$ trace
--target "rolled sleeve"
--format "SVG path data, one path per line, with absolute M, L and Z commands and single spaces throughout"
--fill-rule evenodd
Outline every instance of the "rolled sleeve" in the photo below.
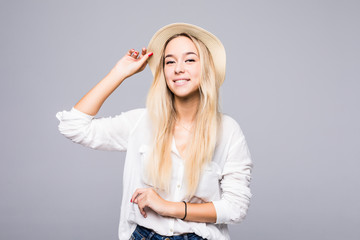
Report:
M 250 203 L 250 199 L 252 196 L 250 189 L 251 172 L 253 166 L 250 153 L 244 136 L 239 126 L 233 137 L 234 142 L 230 148 L 226 161 L 223 168 L 222 177 L 220 184 L 222 194 L 220 200 L 212 201 L 216 210 L 217 216 L 216 224 L 232 224 L 241 222 L 245 218 Z
M 58 126 L 60 133 L 74 142 L 94 149 L 116 151 L 126 151 L 129 136 L 132 129 L 144 111 L 144 109 L 137 109 L 126 112 L 122 112 L 121 114 L 114 117 L 98 118 L 84 113 L 72 107 L 71 111 L 63 111 L 56 114 L 57 118 L 60 122 Z

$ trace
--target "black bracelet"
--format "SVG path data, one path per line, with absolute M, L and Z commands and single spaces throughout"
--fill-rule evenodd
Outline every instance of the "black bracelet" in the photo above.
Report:
M 185 219 L 187 215 L 187 203 L 184 201 L 183 201 L 185 205 L 185 214 L 183 218 L 180 220 L 185 220 Z

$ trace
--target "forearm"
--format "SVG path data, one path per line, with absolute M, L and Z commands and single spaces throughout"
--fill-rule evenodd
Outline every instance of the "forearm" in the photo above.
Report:
M 81 100 L 73 107 L 80 111 L 93 116 L 97 114 L 102 105 L 105 101 L 111 94 L 126 78 L 120 74 L 113 69 L 94 87 L 83 97 L 82 96 Z
M 200 222 L 215 223 L 217 217 L 215 208 L 212 202 L 207 202 L 209 203 L 187 203 L 187 212 L 185 220 L 186 221 Z M 182 202 L 168 202 L 168 207 L 166 208 L 166 212 L 165 215 L 171 217 L 182 219 L 184 217 L 185 213 L 185 204 Z

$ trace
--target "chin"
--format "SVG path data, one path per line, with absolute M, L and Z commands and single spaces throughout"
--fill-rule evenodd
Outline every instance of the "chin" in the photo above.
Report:
M 200 95 L 198 91 L 197 92 L 185 93 L 176 93 L 176 92 L 174 93 L 173 91 L 174 97 L 186 99 L 186 98 L 190 98 L 194 97 L 198 98 Z

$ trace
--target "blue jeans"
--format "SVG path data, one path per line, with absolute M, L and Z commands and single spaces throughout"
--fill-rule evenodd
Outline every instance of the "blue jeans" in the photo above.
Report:
M 166 236 L 160 235 L 154 232 L 153 230 L 137 225 L 136 229 L 135 230 L 132 234 L 130 240 L 207 240 L 199 236 L 194 233 L 188 233 L 180 235 L 172 236 Z

